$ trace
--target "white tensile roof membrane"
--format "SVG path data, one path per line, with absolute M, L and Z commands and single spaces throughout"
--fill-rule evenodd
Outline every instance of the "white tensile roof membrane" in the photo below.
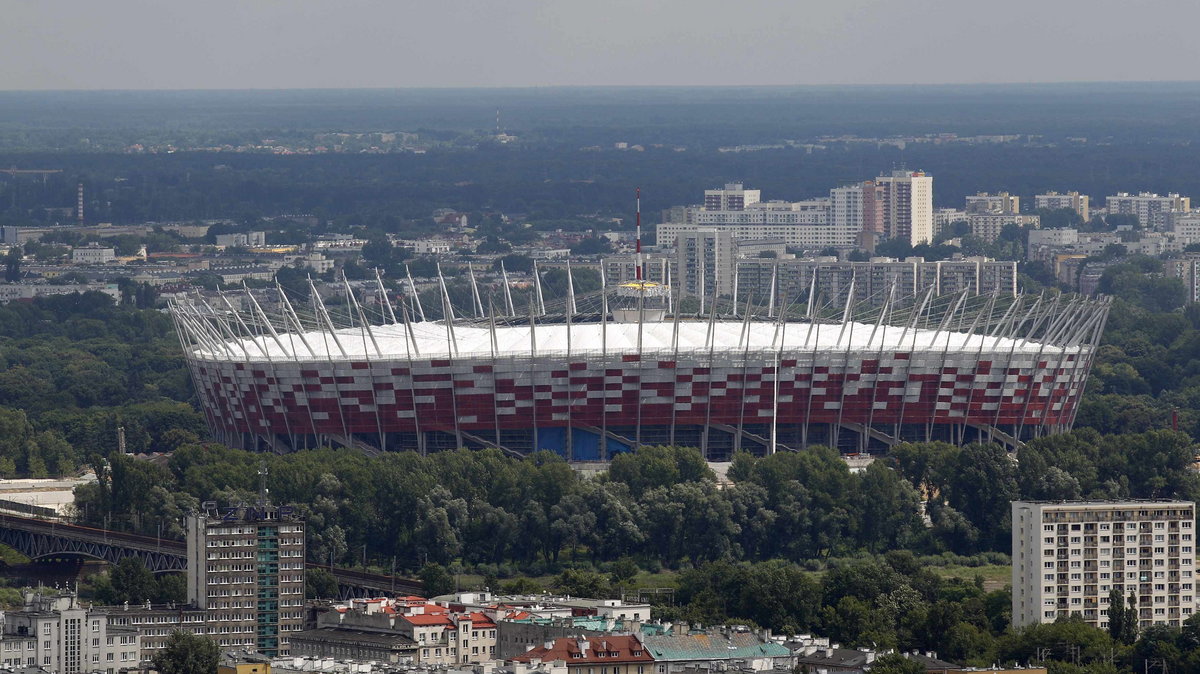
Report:
M 280 333 L 278 341 L 270 335 L 223 342 L 223 346 L 192 345 L 193 354 L 199 358 L 242 360 L 246 358 L 278 360 L 378 359 L 439 358 L 529 357 L 536 347 L 536 354 L 567 353 L 569 328 L 571 353 L 638 353 L 639 325 L 634 323 L 549 324 L 530 326 L 496 326 L 494 347 L 489 327 L 454 325 L 453 341 L 458 347 L 452 351 L 449 331 L 442 322 L 421 322 L 410 324 L 418 349 L 414 351 L 403 324 L 370 327 L 375 340 L 362 328 L 339 328 L 336 342 L 329 332 L 313 331 L 303 333 L 303 340 L 296 334 Z M 867 323 L 830 324 L 718 321 L 711 323 L 713 335 L 711 347 L 707 338 L 711 324 L 704 319 L 678 322 L 678 351 L 759 351 L 783 348 L 786 352 L 821 350 L 830 351 L 968 351 L 1036 353 L 1044 348 L 1038 341 L 927 329 L 906 329 L 901 326 L 877 326 Z M 641 336 L 643 352 L 672 352 L 676 325 L 669 321 L 642 323 Z M 1060 346 L 1046 347 L 1059 352 Z

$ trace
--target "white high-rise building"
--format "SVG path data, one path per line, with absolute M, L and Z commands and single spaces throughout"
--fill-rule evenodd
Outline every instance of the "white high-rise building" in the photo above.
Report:
M 875 184 L 882 186 L 882 210 L 884 233 L 888 239 L 904 239 L 915 245 L 932 242 L 934 234 L 934 225 L 932 191 L 933 178 L 921 171 L 895 170 L 888 176 L 882 176 L 876 179 Z
M 1012 627 L 1051 622 L 1063 617 L 1077 616 L 1095 627 L 1107 628 L 1109 594 L 1115 589 L 1125 597 L 1125 607 L 1135 609 L 1140 627 L 1161 624 L 1178 627 L 1195 611 L 1195 503 L 1187 501 L 1159 500 L 1129 501 L 1018 501 L 1012 503 Z
M 858 242 L 860 233 L 866 230 L 875 232 L 877 209 L 875 197 L 876 189 L 873 183 L 857 183 L 830 190 L 830 211 L 829 224 L 834 235 L 852 244 Z
M 703 228 L 693 231 L 681 233 L 676 241 L 676 268 L 678 277 L 673 284 L 680 296 L 704 296 L 731 295 L 733 291 L 733 281 L 738 254 L 738 246 L 731 232 L 723 228 Z
M 760 190 L 747 190 L 742 183 L 727 183 L 723 189 L 715 189 L 705 190 L 704 199 L 704 210 L 735 211 L 742 210 L 752 204 L 759 202 L 761 198 Z

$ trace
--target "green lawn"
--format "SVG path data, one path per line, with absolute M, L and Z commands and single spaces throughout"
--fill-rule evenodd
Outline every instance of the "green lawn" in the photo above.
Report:
M 934 573 L 944 578 L 959 578 L 970 581 L 978 575 L 983 575 L 985 590 L 990 591 L 1003 589 L 1011 583 L 1011 566 L 1005 565 L 965 566 L 961 565 L 929 566 Z M 628 586 L 626 591 L 631 592 L 637 588 L 646 589 L 675 587 L 677 572 L 665 570 L 655 573 L 641 571 Z M 482 576 L 474 574 L 459 574 L 458 585 L 464 591 L 481 587 L 483 580 Z M 548 591 L 553 591 L 558 574 L 532 577 L 528 578 Z M 825 572 L 817 571 L 808 573 L 817 582 Z M 0 559 L 4 553 L 3 546 L 0 546 Z M 511 579 L 501 579 L 502 584 Z M 491 588 L 495 593 L 500 588 Z
M 982 575 L 984 579 L 984 588 L 988 591 L 999 590 L 1011 583 L 1011 565 L 990 565 L 971 567 L 956 565 L 930 567 L 934 572 L 945 578 L 960 578 L 972 581 L 977 575 Z
M 8 546 L 0 545 L 0 562 L 12 566 L 30 563 L 30 559 L 14 549 Z

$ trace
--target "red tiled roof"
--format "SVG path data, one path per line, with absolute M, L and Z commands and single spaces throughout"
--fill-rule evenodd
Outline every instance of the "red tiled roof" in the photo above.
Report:
M 554 641 L 549 649 L 543 646 L 536 647 L 512 659 L 521 662 L 529 662 L 535 658 L 543 662 L 563 660 L 569 664 L 598 663 L 644 662 L 654 660 L 635 636 L 604 636 L 581 639 L 561 638 Z M 586 641 L 588 645 L 586 651 L 579 649 L 579 641 Z
M 473 612 L 467 615 L 475 627 L 496 627 L 492 619 L 486 615 L 480 612 Z

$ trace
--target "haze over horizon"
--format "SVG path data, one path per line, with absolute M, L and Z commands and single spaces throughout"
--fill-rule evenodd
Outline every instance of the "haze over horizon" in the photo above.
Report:
M 609 1 L 601 3 L 543 0 L 510 3 L 464 0 L 435 4 L 357 0 L 335 3 L 318 0 L 186 3 L 120 0 L 107 3 L 14 1 L 6 5 L 6 20 L 0 27 L 0 57 L 11 66 L 0 73 L 0 90 L 260 89 L 457 87 L 946 84 L 1185 81 L 1197 79 L 1193 66 L 1200 51 L 1189 29 L 1200 16 L 1200 5 L 1182 0 L 1162 0 L 1146 11 L 1131 11 L 1130 2 L 1067 0 L 1052 3 L 1018 0 L 1003 5 L 926 0 L 906 4 L 867 0 L 799 4 L 776 0 L 753 0 L 735 5 L 711 0 Z

